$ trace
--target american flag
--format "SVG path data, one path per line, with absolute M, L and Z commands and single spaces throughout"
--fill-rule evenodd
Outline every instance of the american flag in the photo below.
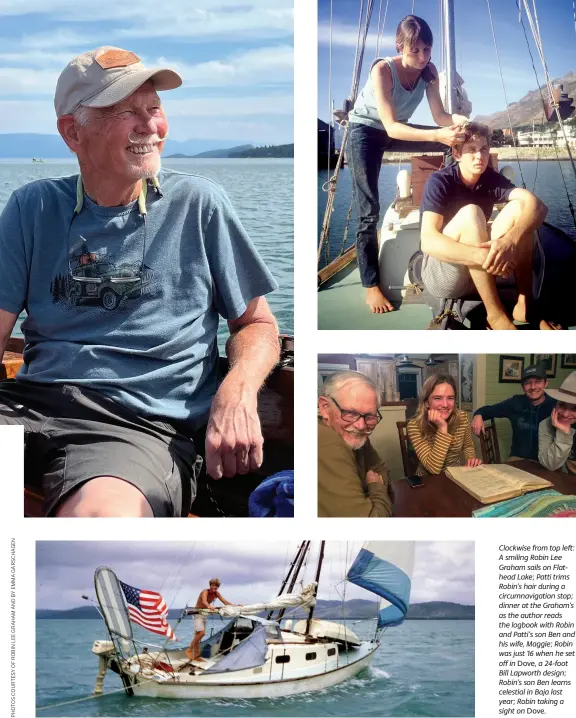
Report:
M 171 639 L 176 640 L 174 633 L 167 621 L 168 609 L 164 600 L 159 593 L 151 591 L 141 590 L 119 581 L 128 605 L 129 616 L 131 621 L 140 625 L 150 631 L 161 635 L 165 635 Z

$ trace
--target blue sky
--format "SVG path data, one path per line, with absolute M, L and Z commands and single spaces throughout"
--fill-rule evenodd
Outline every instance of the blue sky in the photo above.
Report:
M 473 115 L 486 114 L 505 109 L 505 103 L 492 36 L 486 0 L 455 0 L 457 70 L 465 80 L 465 87 L 473 105 Z M 518 14 L 515 0 L 490 0 L 497 43 L 509 102 L 519 101 L 529 90 L 536 89 L 536 83 Z M 572 0 L 539 0 L 536 4 L 546 59 L 551 77 L 561 77 L 571 70 L 576 70 L 576 36 L 573 15 Z M 332 95 L 337 109 L 350 91 L 360 4 L 359 0 L 333 0 L 332 41 Z M 329 34 L 330 0 L 319 0 L 319 73 L 318 110 L 320 118 L 327 120 L 329 116 Z M 389 0 L 384 36 L 381 42 L 380 56 L 395 55 L 395 30 L 400 20 L 412 10 L 412 0 Z M 430 25 L 435 39 L 432 61 L 440 65 L 439 0 L 414 0 L 414 13 L 424 18 Z M 380 0 L 376 0 L 366 52 L 361 86 L 364 82 L 376 52 L 376 30 Z M 411 119 L 414 123 L 434 124 L 425 99 Z M 541 65 L 535 50 L 527 19 L 523 13 L 524 23 L 528 33 L 540 81 L 544 81 Z M 387 3 L 382 1 L 382 18 Z
M 53 100 L 54 87 L 61 70 L 76 55 L 101 45 L 119 46 L 137 53 L 149 66 L 161 65 L 175 68 L 184 77 L 184 87 L 161 94 L 170 122 L 170 135 L 174 140 L 199 139 L 239 140 L 275 144 L 293 141 L 293 0 L 140 0 L 128 3 L 117 0 L 98 0 L 88 6 L 75 0 L 0 0 L 0 133 L 25 132 L 56 134 Z
M 93 577 L 95 567 L 105 565 L 111 567 L 123 581 L 137 587 L 161 592 L 169 606 L 181 607 L 194 601 L 211 576 L 218 576 L 222 582 L 221 593 L 227 600 L 248 604 L 276 596 L 287 567 L 295 554 L 299 541 L 238 541 L 234 543 L 218 541 L 189 543 L 157 541 L 153 542 L 122 541 L 39 541 L 36 545 L 36 608 L 66 609 L 84 604 L 82 593 L 94 598 Z M 417 602 L 440 600 L 474 605 L 475 588 L 474 542 L 417 542 L 411 600 Z M 343 591 L 342 577 L 361 546 L 361 542 L 329 542 L 326 547 L 319 598 L 339 601 Z M 373 594 L 347 583 L 346 597 L 373 600 Z M 315 542 L 304 580 L 305 584 L 314 580 L 318 542 Z

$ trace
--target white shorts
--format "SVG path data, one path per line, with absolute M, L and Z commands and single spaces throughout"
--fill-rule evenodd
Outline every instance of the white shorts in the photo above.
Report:
M 206 621 L 205 616 L 201 615 L 195 615 L 194 620 L 194 628 L 196 632 L 205 632 L 206 625 Z

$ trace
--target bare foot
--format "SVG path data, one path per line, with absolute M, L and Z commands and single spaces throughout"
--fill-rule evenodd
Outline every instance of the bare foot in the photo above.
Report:
M 372 313 L 386 313 L 394 310 L 393 306 L 380 290 L 379 286 L 375 286 L 366 289 L 366 302 L 371 309 Z
M 562 330 L 562 326 L 553 322 L 549 322 L 545 320 L 541 320 L 539 324 L 539 329 L 542 330 Z
M 494 317 L 488 317 L 487 320 L 492 330 L 516 330 L 517 328 L 508 318 L 505 314 L 501 314 Z

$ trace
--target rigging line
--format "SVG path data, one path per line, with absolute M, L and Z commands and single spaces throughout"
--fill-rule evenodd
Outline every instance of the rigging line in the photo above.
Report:
M 376 53 L 376 57 L 378 57 L 380 48 L 380 41 L 384 36 L 386 22 L 389 4 L 389 0 L 387 0 L 383 19 L 382 26 L 378 23 L 377 49 Z
M 382 4 L 383 0 L 380 0 L 379 5 L 379 9 L 377 23 L 377 32 L 376 45 L 374 59 L 378 58 L 379 51 L 380 35 L 380 24 L 382 9 Z
M 537 73 L 525 26 L 520 13 L 520 21 L 523 31 L 536 81 L 545 115 L 546 106 L 544 98 Z M 576 215 L 570 197 L 570 195 L 559 158 L 555 142 L 554 144 L 559 168 L 567 199 L 569 210 L 575 226 L 576 226 Z M 520 11 L 522 0 L 516 0 L 517 7 Z M 570 151 L 567 144 L 568 152 Z
M 562 131 L 567 152 L 571 163 L 572 169 L 576 179 L 576 165 L 572 156 L 565 129 L 559 110 L 558 105 L 554 98 L 552 83 L 549 73 L 544 53 L 543 43 L 541 37 L 539 29 L 535 0 L 533 0 L 533 4 L 535 15 L 533 20 L 527 0 L 523 0 L 530 26 L 533 34 L 543 67 L 548 91 L 549 92 L 551 108 L 555 110 L 558 122 Z
M 332 43 L 333 37 L 332 33 L 333 27 L 333 0 L 330 0 L 330 16 L 329 49 L 329 65 L 328 88 L 328 138 L 328 148 L 327 177 L 327 181 L 330 181 L 331 139 L 331 132 L 334 120 L 332 104 Z
M 573 8 L 573 16 L 574 22 L 575 32 L 576 34 L 576 0 L 572 0 Z
M 516 155 L 516 159 L 520 173 L 523 188 L 526 189 L 526 185 L 523 174 L 518 151 L 517 140 L 514 135 L 508 100 L 505 85 L 497 44 L 490 3 L 490 0 L 487 0 L 487 4 L 490 23 L 499 70 L 506 106 L 506 110 L 508 118 L 511 135 Z
M 412 16 L 414 14 L 414 10 L 415 0 L 412 0 L 412 7 L 411 12 Z

